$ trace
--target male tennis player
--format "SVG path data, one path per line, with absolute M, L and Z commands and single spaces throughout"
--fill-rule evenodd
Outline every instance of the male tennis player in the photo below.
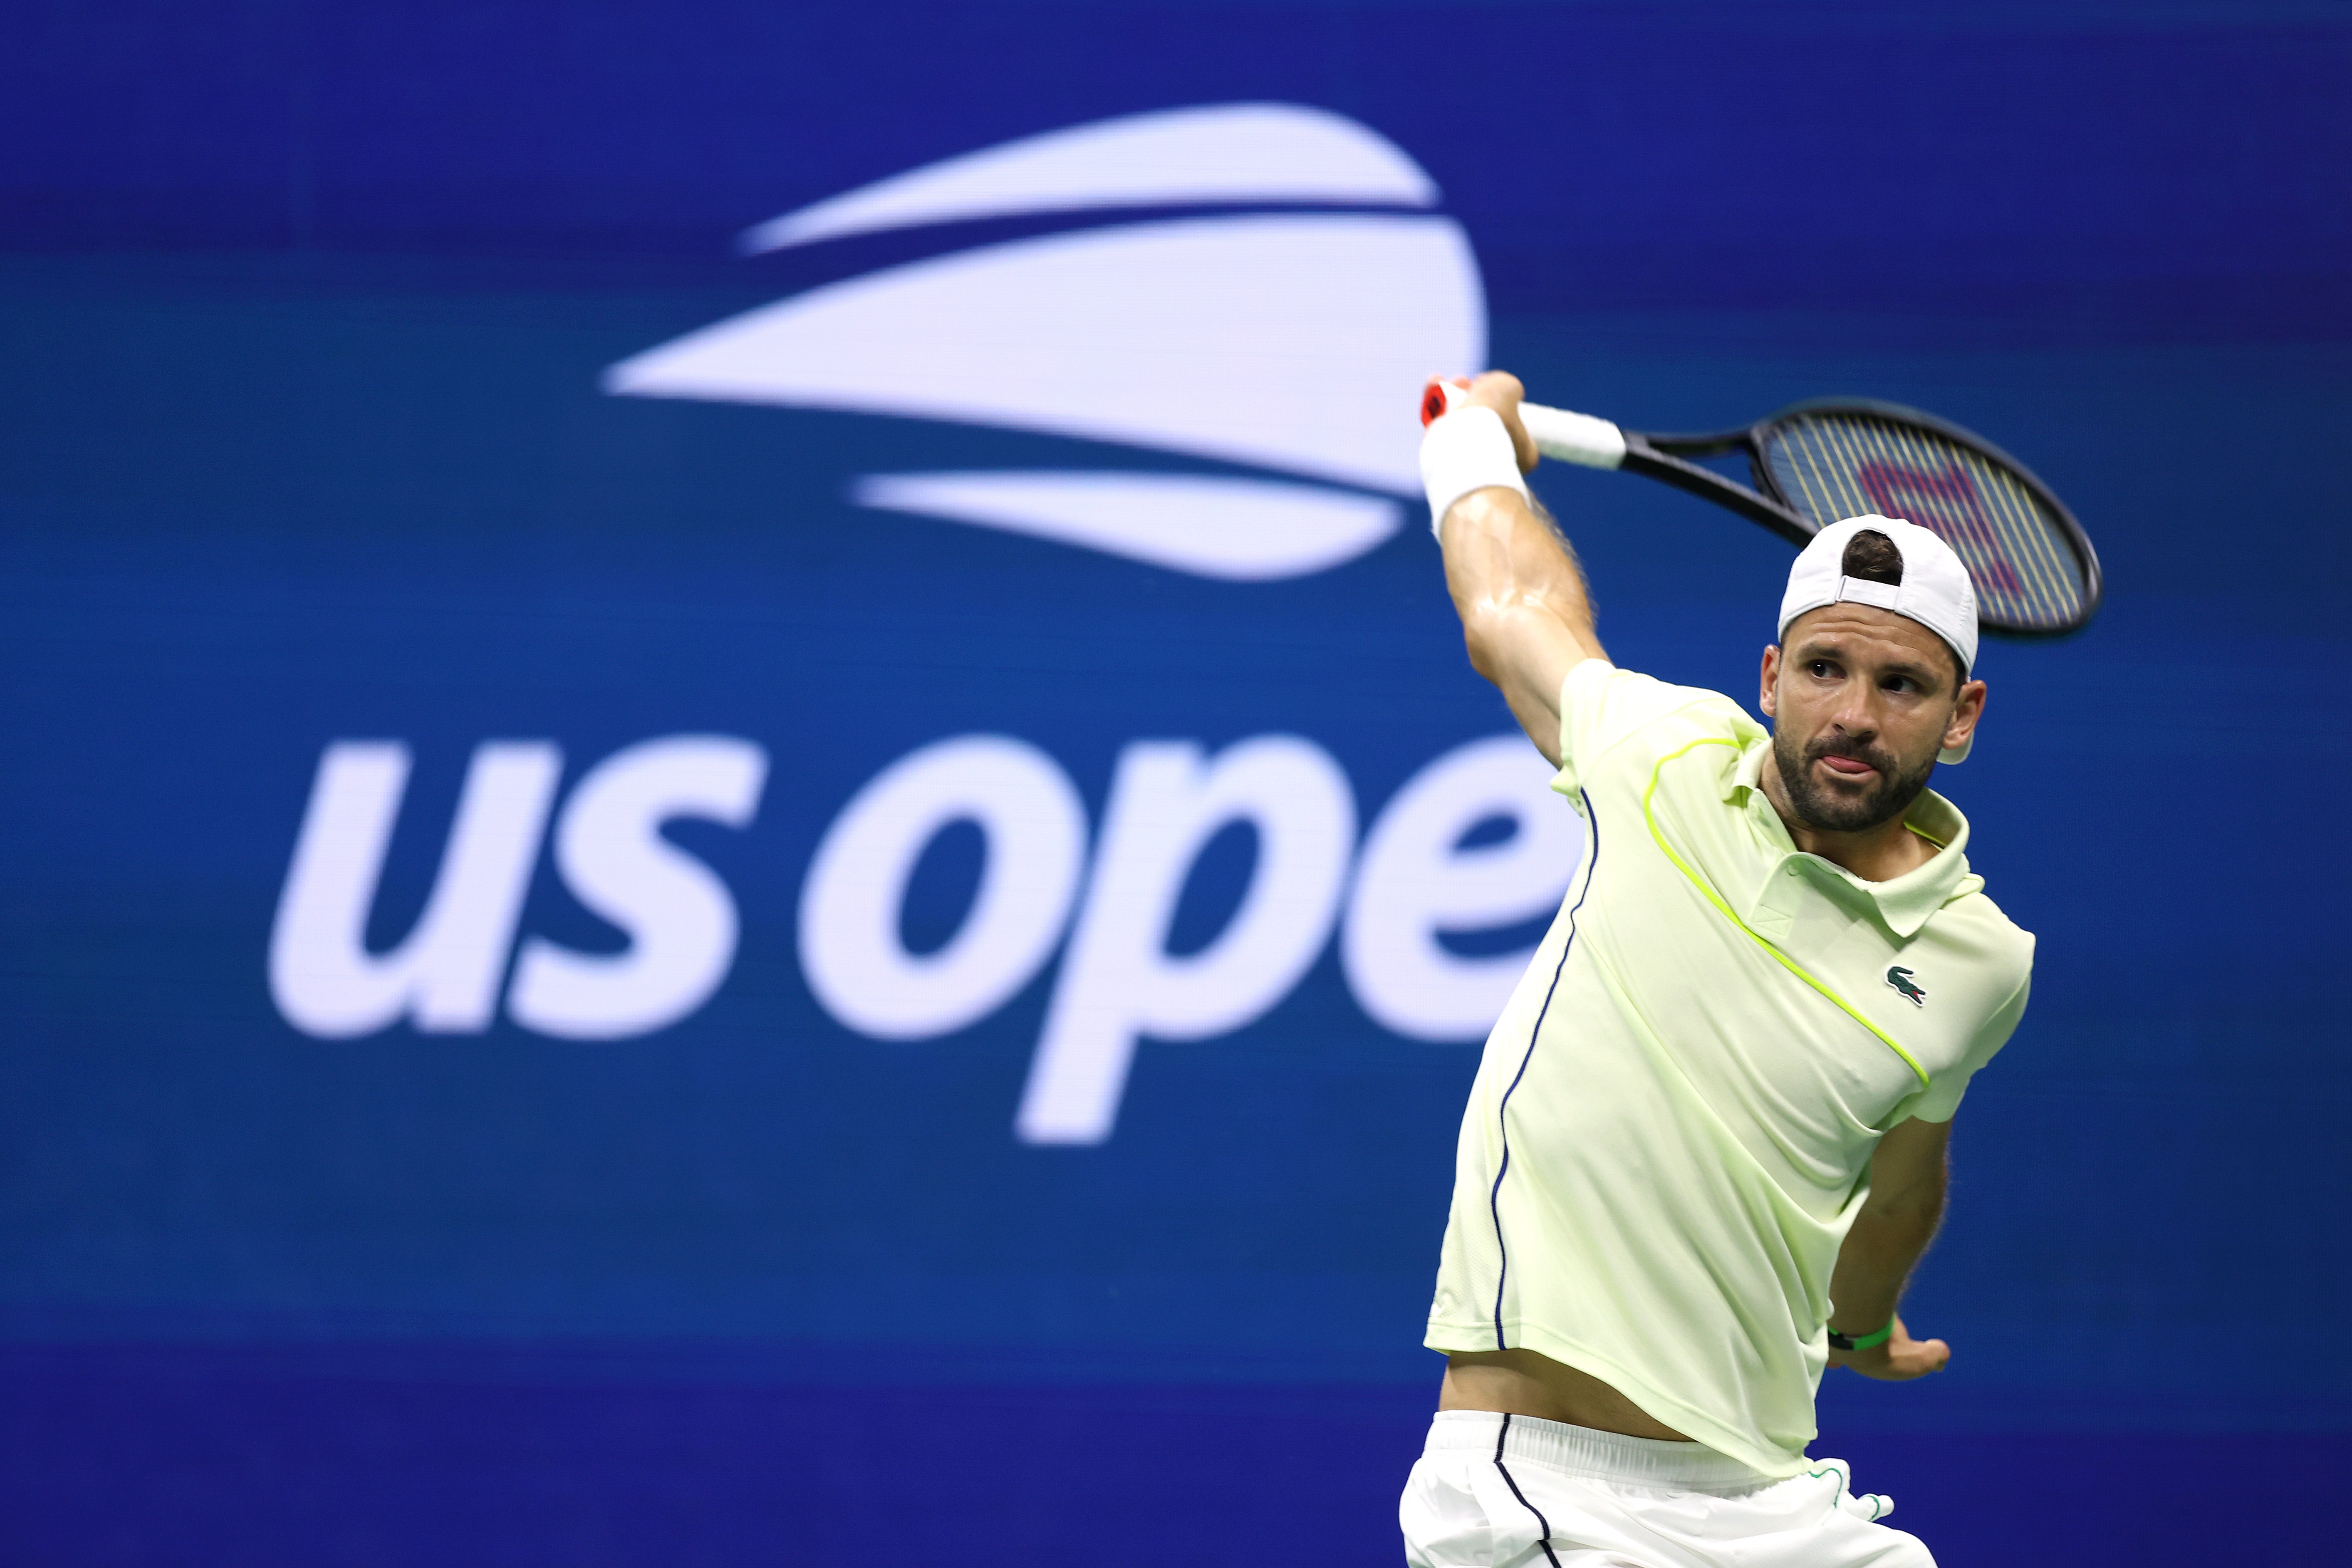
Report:
M 1822 531 L 1793 565 L 1759 686 L 1769 732 L 1728 698 L 1615 668 L 1602 652 L 1579 564 L 1520 479 L 1536 462 L 1511 376 L 1486 374 L 1424 437 L 1423 472 L 1473 665 L 1499 688 L 1587 825 L 1587 852 L 1558 918 L 1490 1037 L 1461 1130 L 1455 1190 L 1425 1342 L 1449 1355 L 1437 1416 L 1400 1507 L 1409 1561 L 1422 1568 L 1547 1563 L 1561 1568 L 1923 1568 L 1933 1561 L 1916 1539 L 1875 1522 L 1890 1504 L 1851 1493 L 1842 1463 L 1810 1458 L 1815 1388 L 1826 1364 L 1895 1380 L 1939 1370 L 1948 1346 L 1910 1338 L 1896 1310 L 1903 1285 L 1942 1216 L 1948 1128 L 1969 1078 L 2009 1037 L 2025 1007 L 2033 940 L 2001 915 L 1968 867 L 1966 819 L 1925 784 L 1936 763 L 1965 757 L 1983 708 L 1973 589 L 1955 552 L 1927 530 L 1884 517 L 1852 519 Z

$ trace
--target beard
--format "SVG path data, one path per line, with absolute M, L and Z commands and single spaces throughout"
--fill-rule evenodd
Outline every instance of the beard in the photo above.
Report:
M 1876 746 L 1841 738 L 1823 738 L 1803 746 L 1785 731 L 1776 731 L 1773 739 L 1774 754 L 1790 805 L 1808 825 L 1819 830 L 1852 833 L 1874 828 L 1905 814 L 1925 787 L 1937 762 L 1932 753 L 1915 768 L 1906 771 L 1896 757 Z M 1876 783 L 1864 788 L 1841 789 L 1819 784 L 1811 768 L 1821 757 L 1834 755 L 1863 762 L 1876 771 Z

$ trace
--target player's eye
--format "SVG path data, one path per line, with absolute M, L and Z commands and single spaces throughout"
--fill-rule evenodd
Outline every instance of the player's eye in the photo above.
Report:
M 1808 673 L 1816 679 L 1833 679 L 1838 673 L 1837 667 L 1831 661 L 1824 659 L 1815 659 L 1808 665 Z

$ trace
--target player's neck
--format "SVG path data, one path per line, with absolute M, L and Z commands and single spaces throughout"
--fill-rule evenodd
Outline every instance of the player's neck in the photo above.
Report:
M 1847 832 L 1820 827 L 1800 816 L 1790 800 L 1776 757 L 1768 757 L 1760 773 L 1763 790 L 1799 850 L 1822 858 L 1866 881 L 1888 881 L 1927 864 L 1937 851 L 1932 844 L 1908 829 L 1902 815 L 1871 828 Z

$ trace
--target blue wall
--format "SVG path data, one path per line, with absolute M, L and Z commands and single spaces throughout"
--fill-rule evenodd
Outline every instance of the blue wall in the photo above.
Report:
M 2316 1521 L 2245 1498 L 2318 1487 L 2347 1457 L 2352 1358 L 2325 1325 L 2346 1295 L 2346 1026 L 2330 987 L 2344 857 L 2326 803 L 2348 757 L 2336 701 L 2352 563 L 2333 457 L 2352 416 L 2352 20 L 2340 6 L 2050 6 L 1421 5 L 17 7 L 0 30 L 0 1488 L 27 1562 L 869 1562 L 917 1542 L 971 1563 L 1229 1558 L 1381 1561 L 1438 1365 L 1417 1343 L 1475 1047 L 1405 1039 L 1368 1016 L 1330 944 L 1261 1016 L 1205 1041 L 1145 1040 L 1107 1142 L 1024 1145 L 1012 1125 L 1059 961 L 974 1025 L 929 1039 L 870 1039 L 821 1004 L 799 963 L 798 904 L 820 837 L 883 768 L 945 736 L 1017 736 L 1067 773 L 1097 828 L 1130 742 L 1300 735 L 1339 763 L 1367 825 L 1431 759 L 1509 725 L 1462 659 L 1429 542 L 1415 527 L 1325 573 L 1240 584 L 847 501 L 858 475 L 914 469 L 1134 468 L 1137 449 L 960 423 L 604 395 L 605 366 L 741 310 L 915 259 L 1102 224 L 1100 213 L 927 227 L 738 259 L 745 226 L 874 180 L 1016 137 L 1144 110 L 1262 99 L 1323 107 L 1387 136 L 1431 174 L 1478 258 L 1493 358 L 1551 400 L 1654 429 L 1738 423 L 1800 396 L 1853 391 L 1932 407 L 2020 453 L 2078 510 L 2105 561 L 2109 607 L 2080 639 L 1990 647 L 1986 742 L 1940 784 L 1970 814 L 1989 890 L 2042 941 L 2033 1010 L 1959 1118 L 1956 1205 L 1908 1315 L 1957 1349 L 1948 1374 L 1907 1388 L 1830 1381 L 1823 1438 L 1951 1563 L 2322 1561 Z M 470 755 L 486 740 L 552 740 L 568 792 L 625 746 L 688 733 L 751 741 L 770 764 L 754 819 L 667 828 L 727 889 L 741 934 L 717 993 L 669 1028 L 597 1043 L 520 1027 L 318 1038 L 290 1023 L 268 978 L 272 928 L 325 748 L 396 739 L 415 761 L 369 935 L 390 948 L 425 905 Z M 1746 694 L 1786 549 L 1736 520 L 1629 479 L 1545 469 L 1538 482 L 1586 556 L 1618 662 Z M 953 834 L 918 869 L 902 923 L 917 951 L 956 928 L 979 858 Z M 1171 942 L 1211 943 L 1254 870 L 1245 833 L 1202 854 Z M 621 950 L 546 852 L 519 931 L 592 952 Z M 1216 478 L 1237 465 L 1153 452 L 1158 468 Z

